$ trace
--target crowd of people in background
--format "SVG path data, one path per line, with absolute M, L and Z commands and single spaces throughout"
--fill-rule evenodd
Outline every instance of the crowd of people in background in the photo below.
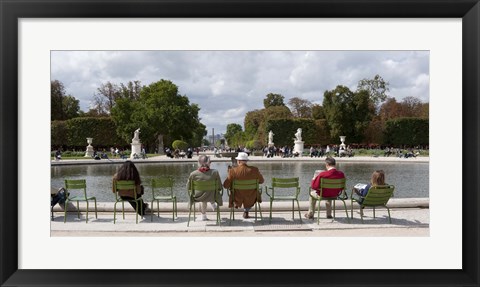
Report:
M 365 150 L 376 150 L 374 157 L 382 156 L 387 157 L 394 156 L 400 158 L 415 158 L 420 155 L 419 148 L 396 148 L 388 146 L 381 149 L 382 147 L 355 146 L 355 149 L 349 145 L 345 147 L 340 145 L 325 145 L 327 146 L 313 145 L 305 148 L 302 155 L 295 151 L 293 146 L 284 146 L 279 148 L 273 145 L 269 146 L 265 146 L 261 149 L 255 150 L 251 150 L 243 146 L 239 146 L 235 148 L 227 147 L 214 147 L 210 148 L 206 147 L 188 147 L 185 151 L 178 148 L 173 149 L 169 147 L 164 147 L 164 154 L 168 157 L 177 159 L 184 158 L 193 158 L 194 153 L 198 157 L 201 152 L 213 152 L 215 157 L 221 157 L 221 153 L 228 152 L 244 152 L 250 155 L 261 155 L 266 158 L 280 157 L 283 158 L 293 158 L 301 156 L 314 158 L 333 157 L 351 157 L 355 156 L 357 150 L 361 148 Z M 145 146 L 142 146 L 140 153 L 131 155 L 129 149 L 120 149 L 117 147 L 111 147 L 109 152 L 104 148 L 100 150 L 94 149 L 92 157 L 97 160 L 114 158 L 126 159 L 130 158 L 135 159 L 147 159 L 148 157 Z M 58 148 L 54 152 L 53 156 L 56 161 L 62 160 L 62 148 Z M 155 148 L 155 154 L 158 154 L 158 150 Z

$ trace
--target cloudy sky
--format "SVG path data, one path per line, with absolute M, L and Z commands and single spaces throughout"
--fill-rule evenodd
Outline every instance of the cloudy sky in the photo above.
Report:
M 61 81 L 64 85 L 67 93 L 80 100 L 80 106 L 83 111 L 87 111 L 98 87 L 108 81 L 117 84 L 138 80 L 145 86 L 162 79 L 170 80 L 179 87 L 180 94 L 188 96 L 191 103 L 199 104 L 201 121 L 206 125 L 209 133 L 213 127 L 216 133 L 225 133 L 227 123 L 237 123 L 243 125 L 245 112 L 263 108 L 263 100 L 269 92 L 284 95 L 286 104 L 292 96 L 307 99 L 314 103 L 322 104 L 324 91 L 333 89 L 338 85 L 344 85 L 355 91 L 358 81 L 365 78 L 373 78 L 377 73 L 390 84 L 389 95 L 400 101 L 405 97 L 412 96 L 419 98 L 423 102 L 429 102 L 429 51 L 424 51 L 51 51 L 51 79 Z

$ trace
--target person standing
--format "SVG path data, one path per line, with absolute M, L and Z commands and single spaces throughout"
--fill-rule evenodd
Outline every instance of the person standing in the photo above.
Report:
M 136 167 L 132 161 L 125 161 L 113 177 L 112 182 L 112 190 L 115 194 L 116 190 L 115 189 L 115 182 L 123 180 L 132 180 L 135 182 L 137 195 L 136 196 L 137 199 L 142 196 L 144 192 L 143 187 L 141 184 L 141 179 L 138 171 Z M 123 199 L 128 201 L 135 210 L 137 207 L 137 202 L 133 200 L 135 195 L 133 190 L 119 190 L 119 196 Z M 138 208 L 138 214 L 144 217 L 147 207 L 148 209 L 148 204 L 143 202 L 143 198 L 142 200 L 143 208 Z
M 311 195 L 315 196 L 320 194 L 320 186 L 321 178 L 336 179 L 341 179 L 346 177 L 343 172 L 336 169 L 336 163 L 335 159 L 331 157 L 327 157 L 325 160 L 326 171 L 320 172 L 317 176 L 312 179 L 311 186 L 312 190 Z M 323 188 L 322 197 L 337 197 L 342 190 L 342 189 L 327 188 Z M 308 212 L 304 216 L 308 219 L 313 219 L 314 215 L 315 207 L 317 200 L 310 196 L 309 201 L 309 208 Z M 331 204 L 331 200 L 326 200 L 326 210 L 327 218 L 333 218 L 331 214 L 332 212 Z
M 223 184 L 224 188 L 231 189 L 234 180 L 241 180 L 258 179 L 259 184 L 262 184 L 264 182 L 264 178 L 257 167 L 246 165 L 249 159 L 247 153 L 243 152 L 239 152 L 236 158 L 238 165 L 232 168 L 229 165 L 228 175 L 226 179 Z M 262 202 L 261 197 L 258 190 L 243 190 L 240 192 L 234 192 L 234 198 L 230 197 L 229 200 L 229 207 L 240 208 L 243 204 L 244 211 L 243 218 L 250 218 L 249 211 L 254 204 L 258 201 L 260 203 Z
M 201 202 L 200 209 L 202 216 L 202 220 L 204 221 L 208 220 L 207 215 L 206 217 L 207 202 L 211 202 L 212 210 L 215 211 L 217 207 L 223 205 L 222 197 L 220 193 L 219 193 L 222 189 L 222 184 L 219 172 L 215 169 L 210 169 L 210 157 L 204 155 L 200 155 L 198 159 L 198 169 L 192 172 L 189 177 L 187 183 L 187 190 L 190 190 L 192 181 L 201 181 L 216 180 L 218 184 L 218 188 L 216 193 L 209 191 L 196 191 L 194 196 L 196 202 Z

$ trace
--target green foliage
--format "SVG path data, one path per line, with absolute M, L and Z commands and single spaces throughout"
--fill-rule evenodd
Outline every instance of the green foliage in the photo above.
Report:
M 57 80 L 53 80 L 55 81 L 51 81 L 51 120 L 65 120 L 79 116 L 80 107 L 79 104 L 79 100 L 70 95 L 66 95 L 66 92 L 63 83 Z
M 250 140 L 246 142 L 245 146 L 247 149 L 254 150 L 262 150 L 263 145 L 262 144 L 260 141 L 256 140 Z
M 245 132 L 247 136 L 251 138 L 255 138 L 257 135 L 259 129 L 264 123 L 265 117 L 264 113 L 264 109 L 260 110 L 256 110 L 247 112 L 245 116 L 244 121 Z
M 377 74 L 373 79 L 363 79 L 359 81 L 357 88 L 357 92 L 363 91 L 367 92 L 371 101 L 376 105 L 381 102 L 385 101 L 388 96 L 387 93 L 389 90 L 389 83 L 385 81 L 382 77 Z
M 64 121 L 60 121 L 56 120 L 58 121 L 52 121 L 51 124 L 51 143 L 52 149 L 55 147 L 59 147 L 67 144 L 68 143 L 67 136 L 67 131 L 66 122 Z
M 268 108 L 274 106 L 284 106 L 284 96 L 283 96 L 280 94 L 278 94 L 270 93 L 266 95 L 266 97 L 263 102 L 264 102 L 264 108 Z
M 51 142 L 52 148 L 56 146 L 62 146 L 82 148 L 87 146 L 86 137 L 93 137 L 93 146 L 109 147 L 110 146 L 124 146 L 128 144 L 116 135 L 114 122 L 109 118 L 97 118 L 81 117 L 63 121 L 53 121 L 51 124 Z
M 268 120 L 266 124 L 265 135 L 271 130 L 275 134 L 274 139 L 274 144 L 277 146 L 283 146 L 287 145 L 290 146 L 294 145 L 295 135 L 298 128 L 302 128 L 302 139 L 305 143 L 305 145 L 314 144 L 318 143 L 317 131 L 317 127 L 314 120 L 310 119 L 280 119 L 276 120 Z
M 324 111 L 330 130 L 330 134 L 333 139 L 337 138 L 340 136 L 347 136 L 351 142 L 359 143 L 364 141 L 364 133 L 369 124 L 370 121 L 375 114 L 375 108 L 371 99 L 366 91 L 361 91 L 354 93 L 344 86 L 337 86 L 333 91 L 325 91 L 323 105 Z
M 406 145 L 410 146 L 423 145 L 429 145 L 429 120 L 424 118 L 397 118 L 399 119 L 388 120 L 386 123 L 385 133 L 384 135 L 385 143 L 390 144 L 396 146 Z
M 177 137 L 185 141 L 199 143 L 205 132 L 205 126 L 201 124 L 198 114 L 200 109 L 198 105 L 194 104 L 190 104 L 188 97 L 184 96 L 178 94 L 178 87 L 170 81 L 163 79 L 159 81 L 143 87 L 140 92 L 138 99 L 132 98 L 122 98 L 117 100 L 115 105 L 112 109 L 112 117 L 117 125 L 119 134 L 125 139 L 129 139 L 137 128 L 141 128 L 141 138 L 143 143 L 148 146 L 152 146 L 159 141 L 161 134 L 167 146 Z
M 174 149 L 185 150 L 188 148 L 188 143 L 181 140 L 175 140 L 174 142 L 173 140 L 172 146 Z

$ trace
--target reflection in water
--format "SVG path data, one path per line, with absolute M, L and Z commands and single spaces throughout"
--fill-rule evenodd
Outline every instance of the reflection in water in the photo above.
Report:
M 337 168 L 343 171 L 347 177 L 348 193 L 353 185 L 359 182 L 367 183 L 373 171 L 379 169 L 384 169 L 386 176 L 386 182 L 396 186 L 395 197 L 402 198 L 429 197 L 429 163 L 338 163 Z M 89 195 L 96 196 L 98 201 L 114 201 L 111 178 L 121 164 L 113 163 L 109 165 L 87 165 L 51 166 L 51 184 L 55 187 L 64 186 L 64 179 L 86 178 L 88 191 Z M 151 199 L 150 179 L 156 176 L 173 176 L 175 184 L 174 189 L 179 201 L 187 201 L 186 186 L 188 175 L 197 168 L 197 163 L 140 163 L 136 165 L 140 173 L 145 190 L 146 201 Z M 317 162 L 256 162 L 251 164 L 258 167 L 264 176 L 267 186 L 271 181 L 271 177 L 299 177 L 302 186 L 300 200 L 308 200 L 308 188 L 315 169 L 325 169 L 323 161 Z M 211 167 L 219 171 L 222 181 L 226 178 L 228 162 L 213 162 Z M 228 198 L 225 190 L 224 195 L 224 202 Z

